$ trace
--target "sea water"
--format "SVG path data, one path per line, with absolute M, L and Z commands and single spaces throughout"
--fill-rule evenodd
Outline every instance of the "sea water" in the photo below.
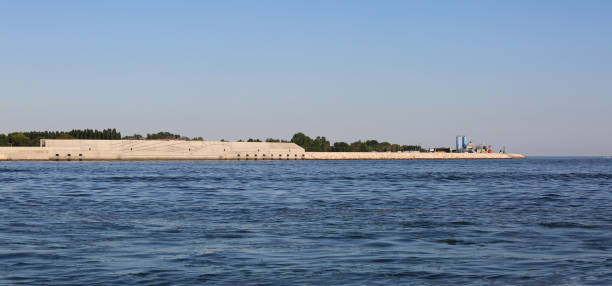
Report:
M 491 285 L 612 285 L 612 160 L 601 158 L 529 158 L 522 160 L 392 161 L 272 161 L 182 162 L 0 162 L 0 284 L 48 285 L 61 284 L 90 285 L 196 285 L 205 284 L 332 285 L 336 284 Z

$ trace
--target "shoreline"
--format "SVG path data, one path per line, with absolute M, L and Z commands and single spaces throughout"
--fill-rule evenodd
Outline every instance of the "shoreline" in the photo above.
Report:
M 259 160 L 268 161 L 323 160 L 459 160 L 482 159 L 521 159 L 525 156 L 518 154 L 488 153 L 431 153 L 409 152 L 305 152 L 304 148 L 292 143 L 246 142 L 198 141 L 133 140 L 57 140 L 42 139 L 39 147 L 0 147 L 0 161 L 252 161 Z

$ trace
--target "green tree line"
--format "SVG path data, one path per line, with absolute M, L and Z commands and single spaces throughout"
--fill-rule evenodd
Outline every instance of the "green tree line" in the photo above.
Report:
M 292 142 L 302 147 L 309 152 L 387 152 L 410 151 L 426 152 L 427 151 L 418 145 L 404 145 L 394 144 L 387 142 L 379 142 L 376 140 L 356 141 L 352 143 L 340 142 L 336 142 L 332 145 L 326 138 L 325 136 L 316 136 L 314 139 L 300 132 L 293 135 L 291 142 Z
M 259 142 L 278 143 L 286 143 L 290 141 L 288 141 L 283 139 L 267 138 L 263 141 L 261 139 L 255 138 L 250 138 L 246 140 L 240 139 L 236 142 Z M 219 141 L 226 142 L 226 140 L 222 139 Z
M 298 133 L 294 134 L 290 141 L 279 139 L 269 138 L 265 139 L 265 142 L 292 142 L 304 148 L 308 152 L 390 152 L 409 151 L 428 152 L 419 145 L 406 145 L 392 144 L 388 142 L 379 142 L 376 140 L 356 141 L 352 143 L 340 142 L 334 142 L 333 144 L 324 136 L 319 136 L 312 138 L 299 131 Z M 238 140 L 238 142 L 264 142 L 260 139 L 249 138 L 248 140 Z M 227 140 L 221 139 L 222 142 Z
M 110 128 L 102 130 L 85 129 L 83 130 L 75 129 L 67 132 L 61 131 L 43 131 L 17 132 L 9 133 L 8 135 L 0 134 L 0 146 L 39 146 L 40 139 L 87 139 L 110 140 L 124 139 L 135 140 L 186 140 L 203 141 L 203 137 L 198 137 L 190 138 L 169 132 L 164 131 L 150 134 L 146 134 L 146 137 L 138 134 L 122 137 L 120 132 Z M 414 151 L 427 152 L 420 145 L 404 145 L 394 144 L 387 142 L 379 142 L 376 140 L 356 141 L 351 143 L 341 142 L 334 142 L 333 144 L 324 136 L 319 136 L 312 138 L 301 132 L 295 133 L 290 141 L 280 139 L 268 138 L 264 142 L 292 142 L 302 147 L 309 152 L 385 152 Z M 246 142 L 261 142 L 263 140 L 250 138 Z M 241 143 L 246 141 L 241 140 L 237 140 Z
M 7 134 L 9 135 L 0 134 L 0 146 L 39 146 L 40 142 L 40 139 L 95 139 L 104 140 L 121 139 L 121 133 L 114 129 L 103 129 L 105 130 L 83 129 L 85 130 L 75 129 L 67 132 L 63 131 L 42 131 L 14 132 Z
M 137 140 L 147 139 L 145 140 L 173 140 L 200 141 L 204 141 L 203 137 L 196 137 L 190 138 L 179 134 L 175 134 L 165 131 L 161 131 L 161 132 L 149 134 L 146 135 L 146 138 L 139 134 L 135 134 L 131 136 L 126 136 L 122 138 L 124 139 Z

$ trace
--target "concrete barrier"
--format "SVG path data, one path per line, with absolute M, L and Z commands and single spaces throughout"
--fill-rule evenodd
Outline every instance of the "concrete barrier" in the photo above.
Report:
M 0 147 L 0 160 L 34 161 L 49 160 L 48 150 L 40 147 Z
M 251 142 L 190 141 L 158 140 L 56 140 L 42 139 L 40 147 L 0 147 L 0 160 L 29 161 L 27 160 L 76 161 L 107 160 L 127 161 L 150 160 L 413 160 L 436 159 L 502 159 L 525 158 L 521 155 L 516 154 L 460 153 L 431 153 L 391 152 L 305 152 L 303 148 L 293 143 Z
M 405 152 L 305 152 L 305 160 L 439 160 L 462 159 L 515 159 L 524 158 L 524 156 L 517 154 L 485 153 L 427 153 Z
M 293 143 L 241 142 L 157 140 L 56 140 L 42 139 L 40 147 L 0 147 L 0 160 L 41 160 L 74 161 L 105 160 L 133 161 L 146 160 L 261 160 L 269 158 L 300 158 L 304 152 L 303 148 Z

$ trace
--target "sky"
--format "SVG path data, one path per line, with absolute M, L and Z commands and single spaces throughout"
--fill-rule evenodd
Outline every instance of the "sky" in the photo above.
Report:
M 325 137 L 333 142 L 372 139 L 401 144 L 419 144 L 430 147 L 453 146 L 457 134 L 465 135 L 476 143 L 492 144 L 495 151 L 504 146 L 510 152 L 534 155 L 611 155 L 612 147 L 612 1 L 220 1 L 0 1 L 0 134 L 14 131 L 117 128 L 124 135 L 168 131 L 206 140 L 260 138 L 290 138 L 296 132 Z

